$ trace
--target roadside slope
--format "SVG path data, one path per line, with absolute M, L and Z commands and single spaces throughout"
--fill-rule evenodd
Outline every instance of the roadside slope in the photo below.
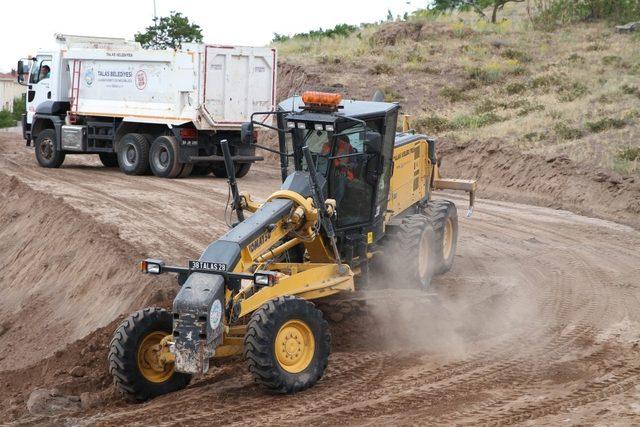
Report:
M 117 229 L 103 224 L 71 207 L 59 199 L 33 189 L 15 178 L 0 174 L 0 311 L 2 318 L 0 325 L 0 345 L 4 350 L 0 356 L 0 371 L 21 368 L 48 356 L 104 325 L 142 303 L 156 292 L 156 298 L 162 299 L 162 287 L 151 288 L 149 280 L 136 271 L 134 262 L 143 255 L 119 237 Z

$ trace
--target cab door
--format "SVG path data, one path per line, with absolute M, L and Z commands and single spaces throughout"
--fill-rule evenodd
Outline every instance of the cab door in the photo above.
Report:
M 30 67 L 27 96 L 27 123 L 32 124 L 34 115 L 39 104 L 52 98 L 53 80 L 51 77 L 54 71 L 52 68 L 52 57 L 49 55 L 38 55 L 33 61 Z
M 372 128 L 358 125 L 333 135 L 333 149 L 330 158 L 329 178 L 329 195 L 337 201 L 337 229 L 343 229 L 369 223 L 376 214 L 374 207 L 379 177 L 378 172 L 379 168 L 381 135 Z

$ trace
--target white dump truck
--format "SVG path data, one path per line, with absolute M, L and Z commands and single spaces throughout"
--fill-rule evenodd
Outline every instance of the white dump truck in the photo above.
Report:
M 229 141 L 237 178 L 246 175 L 252 163 L 263 159 L 255 155 L 255 137 L 245 124 L 254 112 L 272 111 L 275 107 L 277 52 L 272 48 L 223 46 L 203 44 L 184 44 L 180 50 L 144 50 L 138 43 L 121 39 L 60 35 L 55 36 L 57 49 L 38 52 L 36 56 L 18 61 L 18 81 L 28 86 L 27 111 L 23 118 L 23 134 L 28 146 L 33 144 L 37 160 L 42 167 L 56 168 L 62 164 L 66 154 L 98 154 L 104 166 L 117 167 L 127 174 L 140 175 L 150 171 L 157 176 L 173 178 L 212 172 L 217 176 L 226 176 L 220 142 L 225 139 Z

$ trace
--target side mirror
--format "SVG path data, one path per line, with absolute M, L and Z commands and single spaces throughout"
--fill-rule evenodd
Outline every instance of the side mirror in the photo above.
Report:
M 373 186 L 377 185 L 380 176 L 382 161 L 382 137 L 380 133 L 374 132 L 367 132 L 365 143 L 365 151 L 369 156 L 366 164 L 365 177 L 366 182 L 370 185 Z
M 254 127 L 252 122 L 246 122 L 242 124 L 241 129 L 241 142 L 244 144 L 252 144 L 256 142 L 256 136 L 254 132 Z
M 365 170 L 365 179 L 368 184 L 372 186 L 376 186 L 380 177 L 381 167 L 382 162 L 381 161 L 382 157 L 378 154 L 371 154 L 368 159 L 366 163 Z
M 23 59 L 19 61 L 18 60 L 17 69 L 17 82 L 24 85 L 27 79 L 26 77 L 28 76 L 30 70 L 30 66 L 28 64 L 28 60 Z
M 382 137 L 380 133 L 374 132 L 366 132 L 365 149 L 365 153 L 370 154 L 380 154 L 382 151 Z

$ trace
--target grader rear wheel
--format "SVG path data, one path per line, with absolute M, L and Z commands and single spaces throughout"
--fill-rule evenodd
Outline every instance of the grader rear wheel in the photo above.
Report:
M 388 276 L 393 278 L 395 282 L 399 281 L 408 283 L 409 287 L 415 283 L 425 290 L 429 288 L 432 279 L 436 272 L 436 264 L 435 260 L 436 236 L 428 218 L 422 214 L 413 214 L 402 218 L 401 223 L 389 237 L 389 241 L 385 243 L 387 256 L 384 261 L 383 267 Z
M 249 322 L 244 340 L 244 355 L 250 371 L 258 383 L 277 393 L 294 393 L 313 386 L 322 376 L 327 365 L 330 348 L 330 337 L 327 322 L 323 319 L 322 314 L 311 302 L 292 296 L 285 296 L 269 301 L 253 313 Z
M 190 375 L 175 371 L 173 362 L 167 363 L 162 363 L 159 354 L 160 343 L 164 338 L 172 333 L 172 315 L 164 309 L 156 308 L 146 308 L 133 314 L 123 321 L 116 331 L 110 345 L 109 360 L 109 370 L 113 377 L 115 386 L 124 397 L 136 401 L 144 401 L 154 397 L 182 389 L 187 386 L 191 378 Z
M 457 248 L 458 226 L 457 210 L 454 203 L 446 200 L 437 200 L 429 203 L 424 210 L 425 215 L 427 216 L 435 232 L 435 249 L 434 257 L 436 265 L 436 274 L 442 274 L 448 272 L 451 268 L 453 264 Z

